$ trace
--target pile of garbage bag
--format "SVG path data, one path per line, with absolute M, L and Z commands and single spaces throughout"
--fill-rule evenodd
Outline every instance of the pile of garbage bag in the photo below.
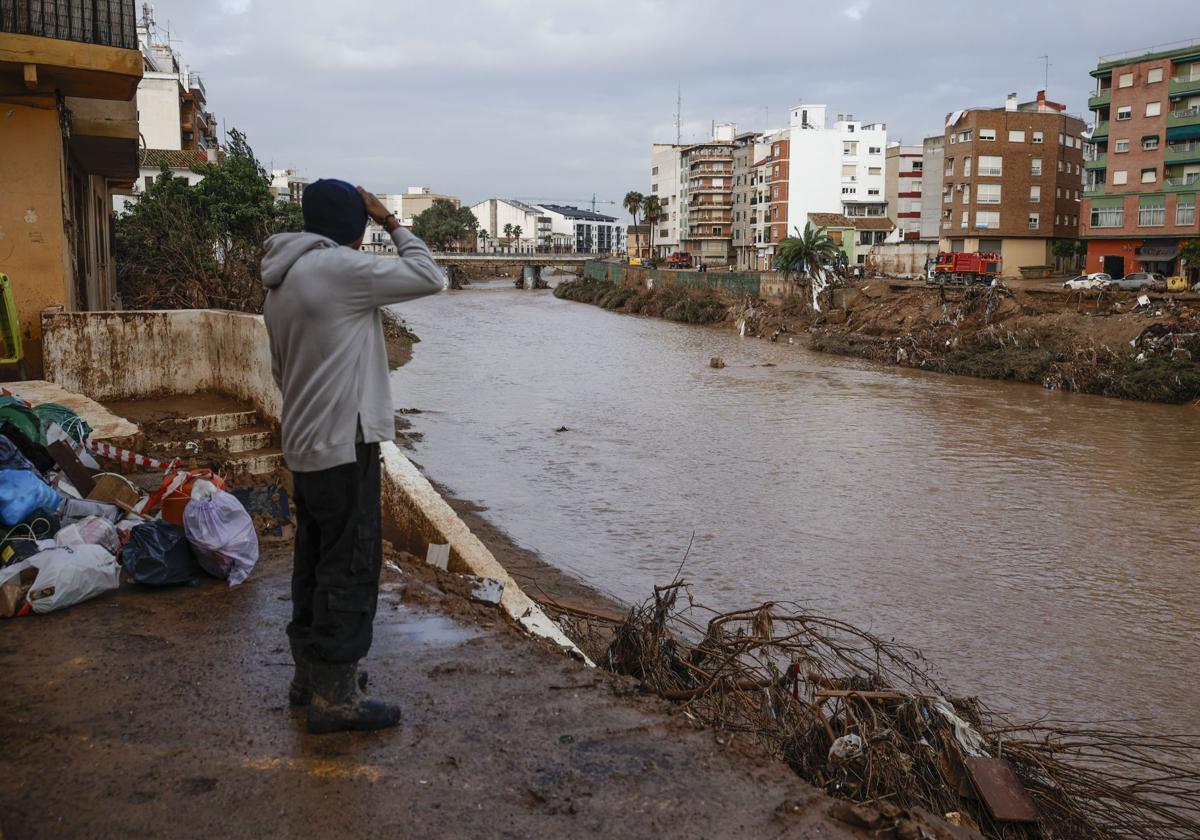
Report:
M 254 522 L 242 503 L 226 489 L 223 477 L 208 470 L 181 470 L 174 461 L 166 465 L 160 488 L 145 494 L 120 473 L 103 471 L 89 450 L 90 425 L 69 408 L 52 402 L 34 406 L 13 395 L 0 396 L 0 618 L 54 612 L 119 588 L 123 579 L 135 584 L 157 587 L 195 583 L 203 574 L 225 580 L 234 587 L 247 579 L 257 562 L 260 548 Z

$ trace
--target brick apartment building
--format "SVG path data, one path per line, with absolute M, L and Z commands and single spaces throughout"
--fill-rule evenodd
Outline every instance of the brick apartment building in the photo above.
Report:
M 923 187 L 923 146 L 892 143 L 886 148 L 885 167 L 885 195 L 888 207 L 895 221 L 898 239 L 909 241 L 919 240 L 921 236 L 922 195 Z
M 1102 58 L 1091 74 L 1098 82 L 1088 106 L 1096 113 L 1096 124 L 1088 151 L 1086 189 L 1082 209 L 1082 233 L 1087 243 L 1087 271 L 1105 271 L 1117 277 L 1143 270 L 1172 275 L 1181 271 L 1178 256 L 1181 240 L 1197 237 L 1196 197 L 1200 184 L 1200 41 L 1174 49 L 1158 49 Z
M 681 235 L 684 250 L 690 253 L 697 264 L 703 263 L 719 267 L 729 266 L 733 261 L 732 241 L 735 144 L 732 125 L 719 126 L 713 141 L 684 147 L 681 151 L 681 212 L 686 215 L 681 223 Z
M 1080 118 L 1068 115 L 1062 105 L 1047 100 L 1044 91 L 1039 91 L 1035 100 L 1020 104 L 1012 93 L 1003 107 L 966 109 L 948 114 L 944 136 L 944 174 L 941 197 L 927 196 L 924 201 L 941 201 L 941 249 L 951 251 L 991 251 L 1001 254 L 1003 275 L 1018 276 L 1020 267 L 1053 264 L 1051 246 L 1055 239 L 1077 240 L 1081 207 L 1084 123 Z

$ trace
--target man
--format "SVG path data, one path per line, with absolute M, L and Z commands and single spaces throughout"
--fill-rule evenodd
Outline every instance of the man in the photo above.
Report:
M 426 246 L 403 228 L 375 196 L 340 180 L 318 180 L 305 189 L 302 199 L 305 232 L 270 236 L 260 270 L 267 291 L 264 309 L 275 380 L 282 393 L 282 449 L 293 475 L 296 528 L 292 588 L 293 614 L 287 630 L 296 668 L 288 697 L 293 706 L 307 706 L 307 729 L 315 734 L 346 729 L 372 730 L 398 724 L 402 715 L 398 706 L 365 698 L 358 663 L 370 649 L 382 558 L 380 530 L 380 442 L 394 438 L 395 426 L 380 308 L 444 290 L 444 276 Z M 359 250 L 369 217 L 388 229 L 400 257 L 372 257 Z

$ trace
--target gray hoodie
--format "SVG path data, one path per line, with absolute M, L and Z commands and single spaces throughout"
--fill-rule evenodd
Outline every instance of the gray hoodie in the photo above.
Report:
M 400 227 L 391 234 L 400 258 L 373 256 L 340 245 L 328 238 L 314 233 L 285 233 L 269 237 L 261 267 L 262 281 L 267 288 L 264 316 L 269 338 L 274 378 L 282 393 L 282 448 L 288 468 L 298 472 L 316 471 L 356 461 L 355 439 L 370 443 L 394 439 L 395 425 L 380 307 L 439 292 L 446 287 L 444 275 L 424 243 Z

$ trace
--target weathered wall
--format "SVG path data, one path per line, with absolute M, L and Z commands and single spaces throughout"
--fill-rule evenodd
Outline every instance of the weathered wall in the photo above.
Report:
M 10 102 L 0 104 L 0 271 L 10 278 L 30 368 L 35 375 L 40 366 L 40 312 L 48 306 L 73 304 L 67 280 L 70 275 L 70 245 L 64 230 L 64 173 L 63 144 L 59 113 L 54 97 L 27 97 L 21 104 Z
M 915 277 L 924 276 L 926 260 L 935 257 L 938 251 L 937 243 L 913 242 L 873 245 L 868 254 L 866 264 L 868 271 L 903 277 Z
M 770 273 L 725 271 L 700 272 L 693 270 L 654 269 L 612 261 L 589 261 L 585 266 L 584 276 L 588 279 L 605 281 L 644 288 L 655 286 L 675 285 L 699 289 L 708 289 L 739 297 L 748 295 L 758 297 L 761 291 L 763 278 L 777 279 L 777 275 Z
M 42 324 L 46 350 L 47 379 L 99 401 L 212 390 L 247 400 L 269 421 L 278 424 L 281 414 L 281 399 L 273 380 L 265 324 L 260 316 L 213 310 L 47 314 Z M 505 583 L 501 606 L 526 629 L 576 653 L 577 649 L 526 594 L 430 484 L 392 442 L 383 443 L 383 519 L 385 536 L 422 558 L 432 543 L 450 545 L 450 569 L 498 579 Z

